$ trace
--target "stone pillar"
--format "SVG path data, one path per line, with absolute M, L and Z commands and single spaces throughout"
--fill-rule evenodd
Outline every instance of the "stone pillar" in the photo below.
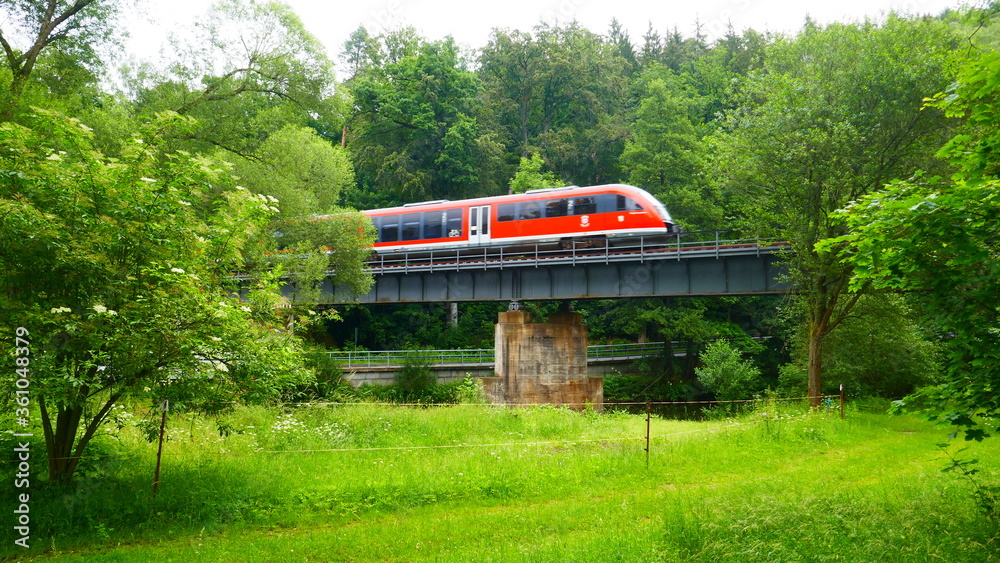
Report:
M 587 376 L 587 331 L 579 313 L 561 312 L 552 314 L 547 323 L 532 323 L 530 313 L 519 310 L 500 312 L 495 331 L 495 377 L 481 378 L 483 389 L 492 402 L 504 404 L 545 404 L 564 405 L 581 410 L 588 404 L 601 411 L 603 401 L 603 378 Z

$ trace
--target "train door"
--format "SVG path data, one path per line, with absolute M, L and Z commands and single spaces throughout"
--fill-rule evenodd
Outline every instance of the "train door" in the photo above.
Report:
M 474 206 L 470 208 L 469 231 L 469 236 L 470 244 L 475 245 L 488 245 L 490 241 L 490 214 L 491 206 L 486 205 L 484 206 Z

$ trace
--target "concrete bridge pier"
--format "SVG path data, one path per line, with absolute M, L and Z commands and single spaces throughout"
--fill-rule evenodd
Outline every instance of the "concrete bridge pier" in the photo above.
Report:
M 499 321 L 495 328 L 495 376 L 480 378 L 483 390 L 493 403 L 514 405 L 542 403 L 567 406 L 581 411 L 588 404 L 599 412 L 603 406 L 603 377 L 588 376 L 587 361 L 587 328 L 581 321 L 580 313 L 562 312 L 551 314 L 547 323 L 532 323 L 530 313 L 518 309 L 499 313 Z

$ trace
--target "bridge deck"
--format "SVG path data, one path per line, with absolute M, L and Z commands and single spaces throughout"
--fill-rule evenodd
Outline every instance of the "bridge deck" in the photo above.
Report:
M 527 248 L 486 247 L 451 251 L 386 253 L 375 256 L 369 266 L 376 283 L 367 295 L 355 296 L 327 281 L 323 290 L 323 301 L 330 304 L 359 303 L 494 301 L 672 296 L 772 294 L 789 291 L 778 255 L 788 244 L 772 240 L 728 238 L 720 231 L 662 237 L 641 237 L 628 243 L 598 248 L 555 249 L 537 244 Z

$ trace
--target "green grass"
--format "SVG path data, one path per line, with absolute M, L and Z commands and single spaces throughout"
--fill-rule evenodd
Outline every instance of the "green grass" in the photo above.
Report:
M 973 483 L 959 475 L 941 472 L 949 460 L 936 446 L 948 431 L 911 418 L 851 411 L 843 422 L 835 413 L 807 413 L 800 407 L 769 404 L 739 418 L 701 422 L 653 420 L 651 453 L 646 467 L 644 415 L 576 413 L 556 408 L 511 409 L 470 406 L 415 408 L 368 406 L 310 407 L 287 411 L 245 407 L 223 420 L 230 433 L 220 436 L 215 422 L 198 417 L 171 416 L 158 498 L 150 498 L 156 444 L 147 444 L 126 414 L 120 431 L 102 438 L 95 451 L 127 455 L 89 459 L 76 485 L 65 489 L 32 483 L 32 550 L 12 550 L 8 539 L 0 553 L 16 560 L 199 561 L 1000 561 L 997 524 L 973 495 Z M 993 438 L 957 455 L 980 460 L 976 479 L 983 487 L 1000 484 L 1000 447 Z

